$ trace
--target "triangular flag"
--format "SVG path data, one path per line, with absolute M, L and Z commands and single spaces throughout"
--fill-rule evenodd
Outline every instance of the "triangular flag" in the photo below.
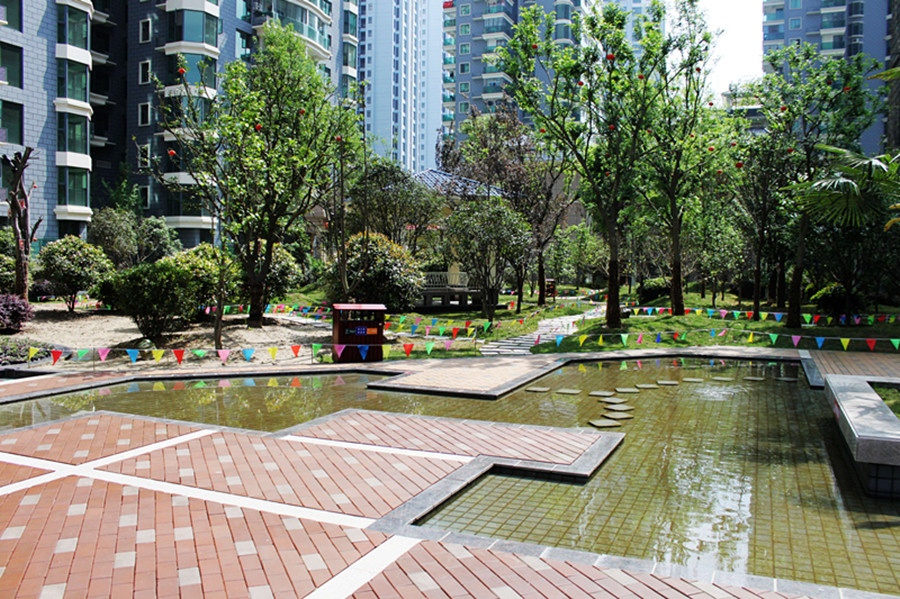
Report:
M 314 344 L 316 343 L 312 344 L 312 353 L 314 359 L 318 354 L 319 350 L 322 348 L 322 344 Z
M 443 336 L 446 328 L 445 326 L 439 326 L 439 335 L 442 336 Z
M 673 335 L 673 340 L 677 340 L 679 338 L 679 334 L 678 332 L 674 332 Z
M 819 349 L 821 349 L 825 339 L 824 337 L 816 337 L 816 342 Z
M 623 345 L 623 346 L 627 346 L 627 342 L 628 340 L 629 334 L 620 334 L 621 341 Z
M 717 335 L 720 336 L 724 336 L 727 334 L 728 330 L 729 329 L 725 328 Z
M 598 345 L 602 345 L 604 344 L 603 339 L 603 335 L 601 335 L 599 336 Z
M 405 321 L 406 317 L 405 315 L 403 317 L 402 315 L 399 322 L 401 325 Z
M 340 358 L 346 346 L 343 344 L 335 344 L 334 346 L 335 354 L 336 352 L 338 358 Z
M 270 378 L 267 383 L 267 386 L 272 387 L 277 387 L 278 385 L 277 380 L 274 378 Z
M 874 350 L 876 343 L 876 339 L 866 339 L 866 342 L 871 351 L 875 351 Z
M 762 312 L 760 314 L 760 319 L 762 320 L 766 320 L 768 316 L 768 313 Z
M 186 350 L 180 349 L 175 349 L 177 350 L 172 350 L 178 364 L 181 365 L 184 357 L 185 351 Z
M 841 338 L 843 339 L 840 339 L 842 345 L 845 351 L 846 351 L 849 343 L 849 339 Z
M 453 327 L 452 330 L 451 329 L 453 339 L 456 339 L 458 333 L 460 329 L 457 327 Z
M 472 323 L 472 321 L 467 321 L 469 320 L 465 321 L 464 328 L 466 328 L 468 329 Z
M 131 360 L 132 364 L 134 364 L 139 354 L 139 350 L 135 349 L 127 349 L 125 350 Z
M 750 332 L 748 343 L 752 344 L 754 339 L 754 333 L 752 332 Z
M 621 364 L 620 369 L 621 370 L 627 370 L 627 364 L 624 360 Z
M 302 387 L 302 384 L 299 378 L 300 377 L 293 377 L 291 381 L 290 386 L 295 388 Z
M 276 359 L 276 357 L 278 349 L 277 347 L 271 347 L 267 349 L 273 361 L 273 363 Z
M 449 350 L 451 346 L 453 341 L 451 340 L 445 340 L 444 345 L 445 343 L 445 350 Z
M 727 314 L 727 310 L 720 310 L 719 313 L 721 317 L 722 318 L 724 319 L 725 318 Z
M 53 365 L 57 364 L 56 363 L 62 355 L 64 353 L 60 350 L 51 350 L 52 362 Z
M 564 335 L 556 335 L 556 343 L 557 347 L 559 347 L 564 337 Z
M 425 345 L 426 350 L 426 354 L 429 355 L 434 347 L 435 343 L 433 342 L 427 342 Z
M 369 349 L 369 345 L 359 345 L 358 348 L 362 361 L 365 361 Z
M 640 333 L 638 337 L 637 343 L 640 344 L 642 344 L 643 333 Z
M 774 314 L 776 322 L 780 322 L 783 316 L 783 313 L 776 313 Z
M 416 328 L 417 330 L 418 325 L 415 324 L 410 326 L 411 330 L 410 333 L 413 334 L 415 334 Z
M 754 313 L 753 311 L 747 311 L 746 314 L 746 316 L 748 320 L 752 320 Z
M 779 335 L 777 334 L 772 334 L 770 333 L 769 335 L 771 342 L 773 345 L 775 344 L 777 340 Z
M 895 350 L 900 350 L 900 339 L 890 339 L 891 342 L 895 348 Z
M 241 349 L 242 354 L 246 361 L 250 361 L 255 351 L 256 350 L 251 348 Z
M 740 315 L 740 312 L 735 310 L 735 311 L 732 312 L 733 316 L 733 317 L 735 320 L 739 319 Z
M 155 350 L 151 350 L 151 353 L 156 362 L 159 363 L 165 352 L 164 350 L 154 349 Z
M 301 345 L 291 345 L 291 350 L 295 357 L 299 357 L 299 352 L 301 348 Z
M 801 339 L 801 336 L 797 335 L 792 335 L 791 337 L 794 347 L 797 347 L 798 344 Z
M 231 350 L 223 349 L 217 350 L 217 352 L 219 357 L 223 364 L 225 364 L 231 352 Z
M 821 318 L 821 315 L 816 314 L 816 315 L 813 316 L 813 323 L 816 325 Z
M 422 320 L 422 318 L 420 317 L 416 317 L 414 321 L 415 325 L 419 325 L 419 324 Z
M 583 346 L 584 343 L 587 338 L 587 335 L 582 335 L 580 336 L 579 337 L 579 346 Z
M 716 331 L 715 329 L 711 329 L 710 332 L 710 337 L 715 337 L 716 333 Z
M 431 320 L 431 326 L 435 326 L 437 324 L 438 320 L 439 319 L 434 318 L 432 319 Z
M 432 326 L 425 326 L 425 332 L 426 336 L 430 335 L 430 333 Z
M 390 354 L 391 349 L 391 345 L 385 345 L 383 346 L 382 347 L 383 357 L 386 361 L 387 360 Z
M 707 316 L 711 318 L 713 316 L 714 312 L 714 310 L 712 309 L 707 309 Z
M 80 349 L 75 353 L 77 353 L 77 357 L 80 359 L 84 357 L 84 356 L 92 350 L 89 349 Z
M 111 350 L 110 348 L 98 348 L 97 351 L 99 357 L 102 363 L 103 362 L 104 362 L 108 355 Z
M 33 358 L 40 350 L 40 348 L 33 347 L 29 347 L 28 354 L 28 358 L 29 360 Z
M 191 352 L 195 355 L 200 358 L 202 358 L 206 355 L 207 351 L 208 350 L 196 350 L 191 350 Z
M 412 350 L 414 346 L 414 344 L 410 343 L 402 345 L 407 357 L 409 357 Z
M 657 333 L 657 335 L 655 341 L 657 343 L 661 343 L 661 333 Z
M 390 322 L 385 322 L 384 327 L 384 328 L 386 332 L 390 327 L 392 323 Z
M 155 391 L 164 391 L 165 389 L 165 385 L 161 382 L 155 382 L 151 388 Z
M 812 319 L 812 316 L 813 315 L 804 313 L 802 316 L 806 323 L 808 324 L 810 323 Z
M 484 328 L 484 330 L 486 333 L 492 324 L 492 322 L 488 321 L 489 322 L 485 322 L 483 326 Z

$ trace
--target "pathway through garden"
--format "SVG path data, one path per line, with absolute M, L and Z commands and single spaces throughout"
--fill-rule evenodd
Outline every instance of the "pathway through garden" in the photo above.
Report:
M 565 316 L 555 318 L 545 319 L 540 322 L 537 330 L 526 335 L 504 339 L 487 343 L 481 346 L 480 353 L 485 356 L 500 355 L 517 355 L 530 354 L 530 348 L 538 342 L 538 336 L 543 341 L 554 339 L 556 335 L 569 335 L 577 330 L 577 323 L 583 319 L 601 318 L 605 316 L 606 308 L 604 304 L 582 314 Z

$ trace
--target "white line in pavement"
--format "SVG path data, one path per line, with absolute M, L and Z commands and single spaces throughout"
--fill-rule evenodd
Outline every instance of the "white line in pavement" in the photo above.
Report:
M 418 539 L 399 536 L 394 536 L 369 552 L 312 592 L 305 599 L 342 599 L 350 596 L 355 592 L 374 578 L 420 542 Z
M 473 457 L 454 454 L 391 447 L 349 442 L 318 438 L 291 435 L 283 438 L 291 441 L 312 444 L 392 454 L 433 459 L 437 459 L 457 461 L 467 463 L 473 460 Z

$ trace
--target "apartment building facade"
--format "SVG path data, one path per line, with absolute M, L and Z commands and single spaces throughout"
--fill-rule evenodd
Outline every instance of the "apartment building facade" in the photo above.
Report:
M 32 219 L 44 218 L 37 234 L 39 244 L 69 234 L 84 235 L 94 209 L 100 207 L 123 170 L 134 174 L 153 157 L 168 159 L 168 139 L 156 121 L 156 108 L 161 97 L 170 99 L 184 93 L 178 73 L 179 56 L 188 64 L 187 82 L 215 90 L 214 74 L 230 61 L 247 59 L 254 46 L 255 31 L 271 18 L 290 25 L 307 43 L 308 50 L 340 93 L 348 94 L 357 77 L 358 7 L 354 0 L 0 0 L 0 79 L 0 149 L 8 155 L 27 146 L 37 149 L 26 178 L 34 184 L 31 197 Z M 213 219 L 186 198 L 171 192 L 148 175 L 132 175 L 131 181 L 138 186 L 144 213 L 164 217 L 188 247 L 213 237 Z M 168 176 L 189 183 L 181 165 L 173 160 L 164 164 Z M 161 95 L 156 80 L 165 87 Z
M 816 45 L 823 56 L 847 58 L 864 53 L 884 64 L 888 62 L 891 51 L 892 13 L 890 0 L 763 0 L 763 53 L 788 45 L 804 42 Z M 862 135 L 861 143 L 863 150 L 870 153 L 880 151 L 885 131 L 885 122 L 880 120 Z M 871 82 L 872 87 L 881 87 L 881 82 Z M 768 73 L 772 68 L 765 64 L 764 68 Z

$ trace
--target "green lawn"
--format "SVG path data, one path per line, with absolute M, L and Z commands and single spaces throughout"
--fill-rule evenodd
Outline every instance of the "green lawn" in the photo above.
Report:
M 873 385 L 872 387 L 897 416 L 900 417 L 900 390 L 897 386 L 885 385 Z

